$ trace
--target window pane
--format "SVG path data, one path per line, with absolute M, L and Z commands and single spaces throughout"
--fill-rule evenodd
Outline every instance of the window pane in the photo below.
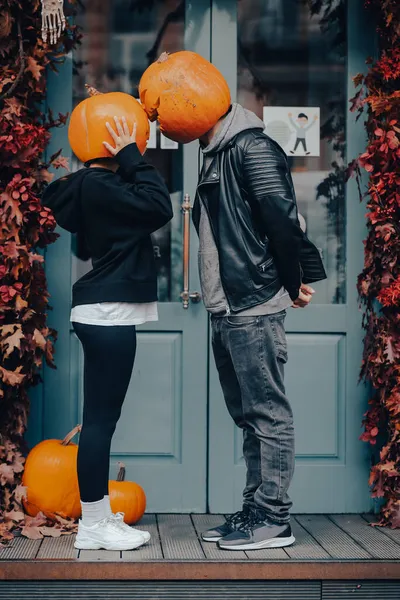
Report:
M 123 91 L 138 98 L 138 86 L 142 73 L 163 51 L 175 52 L 184 48 L 184 27 L 185 3 L 178 0 L 86 0 L 77 18 L 77 24 L 81 26 L 84 34 L 82 43 L 74 52 L 75 70 L 73 84 L 73 100 L 74 106 L 86 97 L 85 82 L 103 91 Z M 148 148 L 145 159 L 159 169 L 167 184 L 174 207 L 174 220 L 152 236 L 158 272 L 159 299 L 164 302 L 180 300 L 179 296 L 182 288 L 182 251 L 180 206 L 182 202 L 183 174 L 182 163 L 182 147 L 171 149 L 165 148 L 166 142 L 157 129 L 157 125 L 153 124 L 156 142 L 154 148 Z M 90 269 L 90 264 L 75 260 L 75 277 L 78 278 Z M 82 166 L 75 158 L 72 166 L 74 170 Z
M 237 0 L 238 18 L 238 66 L 237 101 L 263 119 L 264 107 L 282 107 L 282 114 L 288 119 L 291 111 L 293 123 L 276 128 L 277 118 L 273 122 L 274 126 L 266 130 L 282 144 L 286 142 L 300 212 L 309 237 L 320 249 L 328 275 L 328 280 L 318 284 L 318 303 L 345 303 L 345 196 L 343 175 L 346 111 L 346 55 L 345 2 L 341 0 L 333 1 L 330 8 L 335 11 L 326 24 L 319 16 L 311 17 L 308 3 L 297 0 Z M 320 130 L 319 156 L 313 156 L 309 142 Z M 300 110 L 294 111 L 299 107 L 319 108 L 319 119 L 314 123 L 315 110 L 305 111 L 307 118 L 299 118 Z M 315 127 L 304 133 L 296 133 L 300 123 Z M 333 134 L 342 141 L 335 150 L 331 141 Z M 304 143 L 297 138 L 305 135 Z

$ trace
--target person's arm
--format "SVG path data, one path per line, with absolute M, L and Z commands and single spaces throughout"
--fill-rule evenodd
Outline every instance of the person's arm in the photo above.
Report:
M 308 131 L 316 122 L 318 120 L 318 116 L 316 114 L 310 124 L 308 124 L 305 128 L 304 126 L 304 131 Z
M 118 172 L 124 181 L 118 188 L 117 199 L 119 208 L 127 215 L 134 217 L 136 221 L 140 222 L 151 232 L 155 231 L 170 221 L 173 216 L 172 204 L 167 187 L 156 169 L 144 160 L 136 144 L 136 123 L 131 134 L 124 116 L 121 121 L 115 116 L 115 122 L 116 132 L 108 122 L 106 126 L 115 143 L 115 148 L 106 142 L 103 144 L 118 163 L 120 168 Z
M 289 113 L 288 115 L 291 125 L 295 128 L 296 132 L 301 128 L 297 125 L 292 116 L 292 113 Z
M 152 226 L 153 231 L 157 230 L 170 221 L 173 217 L 173 213 L 170 195 L 166 186 L 156 169 L 152 166 L 145 162 L 135 143 L 132 143 L 121 150 L 115 157 L 120 167 L 119 173 L 125 182 L 120 187 L 122 191 L 118 194 L 120 202 L 124 201 L 129 207 L 129 212 L 138 220 L 144 222 Z
M 282 152 L 266 139 L 262 140 L 252 144 L 246 152 L 244 158 L 244 186 L 248 195 L 248 201 L 261 220 L 261 227 L 268 239 L 270 250 L 274 258 L 280 279 L 294 302 L 299 296 L 302 282 L 301 278 L 300 251 L 303 235 L 298 218 L 296 201 L 289 180 L 289 168 Z

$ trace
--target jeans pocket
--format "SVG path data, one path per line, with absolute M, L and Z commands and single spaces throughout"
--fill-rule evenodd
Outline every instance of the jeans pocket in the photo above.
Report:
M 270 318 L 271 327 L 273 335 L 275 349 L 277 357 L 281 362 L 286 363 L 288 359 L 287 342 L 287 338 L 284 323 L 286 311 L 281 312 L 276 315 L 272 315 Z
M 227 323 L 232 326 L 237 327 L 243 327 L 253 325 L 257 323 L 257 316 L 227 316 L 226 319 Z

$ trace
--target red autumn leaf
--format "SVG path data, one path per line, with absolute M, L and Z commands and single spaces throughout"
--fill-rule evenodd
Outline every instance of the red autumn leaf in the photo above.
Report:
M 22 500 L 25 500 L 27 496 L 27 489 L 25 486 L 19 485 L 15 488 L 14 493 L 14 495 L 16 500 L 18 504 L 21 504 Z
M 68 158 L 60 156 L 59 157 L 55 159 L 52 163 L 52 166 L 57 169 L 62 168 L 68 171 L 69 171 L 69 163 Z
M 22 369 L 22 365 L 18 367 L 15 371 L 11 371 L 6 369 L 0 365 L 0 377 L 4 383 L 9 385 L 14 386 L 18 385 L 22 383 L 26 375 L 20 372 Z
M 62 533 L 61 529 L 54 526 L 43 526 L 39 528 L 40 534 L 41 532 L 43 536 L 52 537 L 56 538 L 61 537 Z
M 32 75 L 37 82 L 41 79 L 44 68 L 43 66 L 39 64 L 35 58 L 31 56 L 27 56 L 27 69 Z
M 35 340 L 36 345 L 42 349 L 45 349 L 46 345 L 46 341 L 44 337 L 41 332 L 37 329 L 35 329 L 34 331 L 33 338 L 34 342 Z
M 15 301 L 15 307 L 18 312 L 19 312 L 28 307 L 28 302 L 25 300 L 19 295 L 17 295 Z
M 7 463 L 1 463 L 0 466 L 0 484 L 4 486 L 4 485 L 9 484 L 14 484 L 15 480 L 15 473 L 11 465 L 5 464 Z
M 1 345 L 5 349 L 4 356 L 6 357 L 10 356 L 15 349 L 20 349 L 21 345 L 21 341 L 25 338 L 21 325 L 13 325 L 14 331 L 11 335 L 6 337 L 2 340 Z M 5 328 L 0 328 L 3 329 Z
M 19 254 L 17 244 L 13 241 L 9 241 L 11 242 L 7 242 L 1 247 L 1 251 L 4 257 L 11 258 L 16 259 L 14 258 L 18 258 Z
M 25 514 L 21 511 L 15 510 L 11 510 L 13 511 L 5 512 L 4 514 L 4 518 L 12 520 L 16 522 L 20 522 L 24 520 L 25 516 Z
M 43 538 L 43 534 L 41 532 L 40 527 L 36 526 L 29 525 L 25 525 L 21 530 L 21 534 L 29 539 L 34 540 L 38 540 Z

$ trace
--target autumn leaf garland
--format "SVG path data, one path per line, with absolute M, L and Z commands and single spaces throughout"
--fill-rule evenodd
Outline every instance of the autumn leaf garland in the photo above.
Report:
M 355 172 L 360 183 L 361 168 L 369 174 L 367 197 L 367 218 L 368 234 L 365 243 L 364 268 L 358 279 L 358 291 L 365 310 L 364 317 L 365 339 L 361 376 L 371 385 L 372 391 L 368 410 L 364 416 L 364 430 L 361 439 L 378 448 L 376 459 L 371 469 L 370 482 L 373 497 L 383 500 L 379 524 L 400 528 L 400 84 L 400 5 L 397 0 L 368 0 L 365 5 L 374 11 L 380 37 L 380 58 L 375 62 L 368 58 L 369 70 L 366 76 L 359 74 L 353 80 L 359 88 L 352 102 L 352 111 L 367 112 L 366 128 L 368 137 L 368 145 L 365 152 L 350 166 L 350 172 Z
M 46 68 L 56 69 L 56 65 L 78 40 L 78 33 L 73 26 L 65 32 L 60 47 L 56 49 L 44 44 L 40 37 L 41 25 L 40 4 L 38 0 L 4 0 L 0 22 L 0 539 L 10 539 L 13 528 L 20 527 L 29 535 L 31 521 L 23 515 L 22 502 L 24 490 L 21 484 L 25 453 L 24 438 L 29 410 L 28 389 L 40 381 L 40 371 L 43 361 L 53 365 L 53 346 L 56 336 L 55 332 L 47 327 L 48 294 L 41 250 L 56 239 L 54 218 L 49 210 L 41 205 L 40 196 L 46 182 L 51 181 L 50 167 L 66 167 L 65 160 L 58 153 L 44 163 L 42 158 L 49 141 L 51 128 L 65 124 L 66 116 L 55 118 L 51 113 L 44 115 L 38 108 L 45 98 L 46 88 Z M 32 526 L 42 529 L 50 525 L 48 518 L 42 515 Z M 59 523 L 58 530 L 69 530 L 66 526 Z

